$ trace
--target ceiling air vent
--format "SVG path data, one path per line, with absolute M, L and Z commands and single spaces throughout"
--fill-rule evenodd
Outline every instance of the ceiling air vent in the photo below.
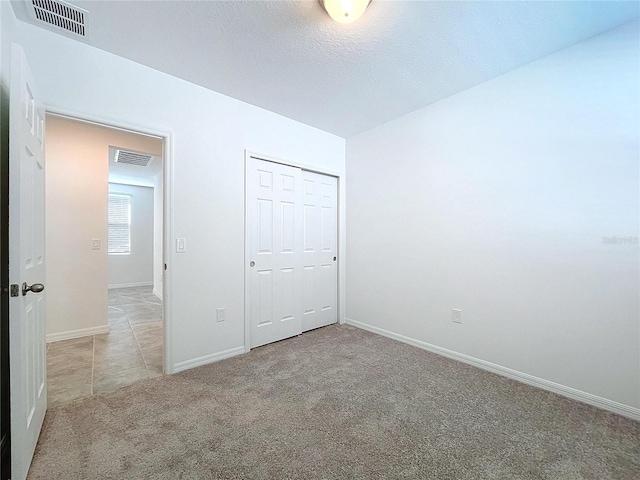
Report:
M 122 164 L 126 164 L 139 166 L 144 167 L 148 166 L 151 162 L 153 158 L 151 155 L 122 150 L 116 150 L 115 157 L 115 161 Z
M 49 24 L 68 32 L 84 37 L 86 34 L 85 30 L 87 17 L 88 12 L 84 10 L 60 0 L 31 0 L 33 8 L 32 16 L 39 21 Z

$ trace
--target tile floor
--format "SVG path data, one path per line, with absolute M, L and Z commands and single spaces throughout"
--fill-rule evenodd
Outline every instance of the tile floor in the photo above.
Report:
M 152 287 L 134 287 L 109 290 L 108 320 L 110 328 L 109 333 L 56 342 L 47 345 L 47 373 L 48 401 L 50 406 L 68 402 L 79 398 L 110 391 L 134 383 L 139 380 L 161 375 L 163 371 L 163 335 L 161 301 L 152 293 Z

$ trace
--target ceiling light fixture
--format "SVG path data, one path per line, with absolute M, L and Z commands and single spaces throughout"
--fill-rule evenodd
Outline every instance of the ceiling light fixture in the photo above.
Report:
M 336 21 L 340 23 L 350 23 L 356 20 L 362 16 L 368 6 L 371 2 L 371 0 L 319 0 L 329 15 Z

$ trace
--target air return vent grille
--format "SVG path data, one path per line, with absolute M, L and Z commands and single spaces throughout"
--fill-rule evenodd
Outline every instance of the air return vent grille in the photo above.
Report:
M 151 162 L 154 157 L 150 155 L 133 152 L 122 150 L 117 150 L 115 156 L 115 162 L 126 164 L 134 165 L 144 167 L 148 166 Z
M 60 0 L 32 0 L 35 17 L 38 20 L 62 29 L 80 36 L 85 36 L 85 24 L 87 13 L 86 11 L 74 6 Z

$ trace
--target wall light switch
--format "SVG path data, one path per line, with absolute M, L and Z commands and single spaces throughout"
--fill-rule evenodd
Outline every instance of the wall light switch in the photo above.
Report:
M 92 250 L 100 250 L 101 246 L 100 245 L 100 239 L 92 239 Z
M 462 314 L 461 310 L 457 309 L 453 309 L 452 314 L 452 320 L 454 323 L 458 323 L 461 324 L 462 322 L 461 314 Z
M 226 320 L 226 313 L 225 308 L 218 308 L 216 309 L 217 315 L 217 322 L 222 322 Z
M 186 238 L 177 238 L 176 241 L 176 252 L 179 253 L 186 253 Z

